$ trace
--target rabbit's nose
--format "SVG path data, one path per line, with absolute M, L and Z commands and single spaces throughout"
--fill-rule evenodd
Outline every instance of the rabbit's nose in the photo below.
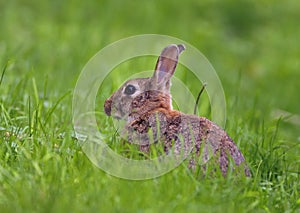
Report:
M 104 104 L 104 109 L 105 113 L 109 116 L 111 116 L 111 113 L 112 99 L 110 98 L 106 100 Z

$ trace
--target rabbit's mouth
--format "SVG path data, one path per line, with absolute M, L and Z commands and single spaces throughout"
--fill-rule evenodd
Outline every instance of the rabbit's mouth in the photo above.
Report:
M 122 120 L 122 117 L 119 115 L 113 114 L 115 115 L 112 115 L 113 118 L 117 120 Z
M 106 100 L 104 105 L 104 109 L 105 113 L 109 116 L 111 116 L 115 119 L 117 120 L 121 120 L 124 119 L 125 113 L 119 110 L 117 110 L 117 108 L 112 102 L 112 98 L 110 98 Z
M 116 108 L 112 107 L 111 111 L 111 115 L 114 119 L 119 120 L 126 120 L 126 113 L 125 113 L 121 110 L 119 109 L 118 111 Z

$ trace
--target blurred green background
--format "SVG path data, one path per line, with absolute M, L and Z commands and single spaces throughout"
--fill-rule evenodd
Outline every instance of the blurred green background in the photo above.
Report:
M 30 72 L 38 78 L 41 85 L 46 75 L 49 79 L 49 88 L 61 91 L 74 87 L 76 79 L 85 63 L 99 50 L 110 43 L 122 38 L 138 34 L 150 33 L 170 35 L 187 41 L 203 52 L 213 65 L 218 73 L 225 87 L 226 95 L 233 96 L 240 92 L 245 98 L 250 100 L 257 96 L 261 105 L 284 109 L 293 113 L 299 113 L 299 107 L 296 95 L 300 85 L 297 81 L 299 77 L 299 44 L 298 40 L 300 32 L 298 25 L 299 17 L 299 3 L 295 1 L 287 1 L 283 3 L 279 1 L 219 1 L 189 1 L 182 3 L 171 1 L 158 2 L 154 1 L 71 1 L 17 1 L 1 1 L 0 25 L 1 29 L 0 40 L 0 50 L 2 67 L 9 58 L 13 61 L 14 68 L 7 71 L 5 82 L 12 78 L 21 77 Z
M 72 91 L 82 69 L 89 59 L 102 48 L 113 42 L 126 37 L 145 33 L 170 35 L 186 41 L 198 48 L 209 60 L 217 72 L 223 85 L 227 101 L 227 129 L 244 149 L 250 152 L 245 154 L 255 170 L 260 169 L 257 159 L 251 159 L 251 141 L 259 140 L 262 129 L 270 127 L 272 131 L 276 128 L 276 122 L 280 114 L 273 113 L 279 109 L 292 114 L 297 124 L 286 121 L 280 123 L 278 143 L 293 150 L 287 158 L 291 159 L 290 164 L 293 169 L 297 168 L 299 163 L 299 124 L 300 106 L 299 102 L 300 80 L 300 29 L 299 25 L 300 15 L 300 2 L 295 0 L 279 1 L 223 0 L 155 1 L 120 0 L 100 1 L 65 1 L 11 0 L 0 2 L 0 59 L 1 73 L 6 67 L 0 88 L 1 106 L 15 109 L 10 116 L 19 115 L 26 116 L 26 107 L 27 99 L 22 97 L 28 97 L 34 92 L 45 95 L 45 99 L 52 103 L 68 91 Z M 54 111 L 57 121 L 52 123 L 49 129 L 56 127 L 62 122 L 68 130 L 72 129 L 71 116 L 71 95 L 63 101 L 59 112 Z M 265 206 L 268 194 L 253 206 L 266 210 L 276 210 L 275 204 L 277 198 Z M 293 200 L 288 206 L 279 205 L 279 211 L 300 204 Z M 37 91 L 33 89 L 31 81 L 34 77 Z M 26 208 L 26 201 L 15 204 Z M 100 184 L 108 183 L 107 176 L 102 174 L 105 181 Z M 23 189 L 21 187 L 11 190 L 15 193 Z M 20 196 L 10 193 L 11 198 L 20 198 Z M 5 181 L 0 171 L 0 179 L 3 185 Z M 71 195 L 74 190 L 69 182 L 69 186 Z M 2 141 L 6 133 L 1 131 Z M 75 211 L 88 209 L 78 207 Z M 87 195 L 93 197 L 93 191 Z M 189 206 L 195 210 L 198 206 Z M 0 124 L 5 127 L 3 119 Z M 123 186 L 128 183 L 117 183 Z M 78 173 L 70 172 L 70 176 Z M 295 198 L 300 197 L 296 192 Z M 78 161 L 86 156 L 82 155 Z M 122 211 L 116 207 L 115 211 Z M 217 199 L 213 204 L 217 205 Z M 68 143 L 72 144 L 71 138 Z M 140 199 L 139 204 L 144 202 Z M 243 139 L 249 140 L 239 142 Z M 18 164 L 14 164 L 16 169 Z

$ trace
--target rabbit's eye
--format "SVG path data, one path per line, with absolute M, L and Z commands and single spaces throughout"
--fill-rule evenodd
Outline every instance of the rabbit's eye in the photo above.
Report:
M 126 87 L 124 91 L 125 94 L 127 95 L 131 95 L 135 93 L 136 89 L 133 85 L 130 85 L 126 86 Z

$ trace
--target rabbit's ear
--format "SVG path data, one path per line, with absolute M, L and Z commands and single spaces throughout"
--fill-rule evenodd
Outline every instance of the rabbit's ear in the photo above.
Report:
M 185 49 L 184 45 L 180 44 L 178 45 L 172 44 L 164 48 L 159 57 L 156 66 L 152 80 L 158 87 L 159 88 L 166 86 L 168 90 L 169 88 L 169 81 L 173 74 L 174 74 L 178 61 L 178 57 L 181 52 Z

